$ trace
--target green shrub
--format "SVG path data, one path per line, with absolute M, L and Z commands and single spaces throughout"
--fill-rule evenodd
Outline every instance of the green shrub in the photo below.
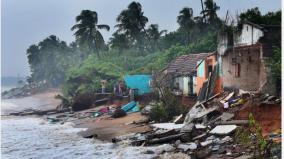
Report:
M 152 108 L 149 116 L 150 116 L 150 119 L 158 122 L 162 122 L 167 121 L 169 117 L 168 116 L 166 112 L 165 106 L 164 108 L 161 104 L 158 104 L 156 105 Z
M 249 115 L 249 124 L 248 128 L 239 128 L 236 133 L 235 136 L 235 141 L 238 143 L 243 144 L 241 145 L 252 147 L 250 146 L 255 146 L 254 150 L 254 158 L 256 158 L 263 159 L 267 157 L 267 153 L 269 150 L 269 145 L 267 140 L 263 137 L 262 133 L 262 129 L 260 125 L 255 119 L 252 114 L 251 112 Z
M 185 107 L 182 106 L 180 100 L 179 101 L 170 90 L 166 88 L 165 90 L 164 88 L 162 95 L 161 95 L 159 100 L 160 100 L 151 110 L 150 115 L 150 119 L 159 122 L 167 122 L 171 120 L 173 120 L 174 117 L 185 113 L 186 111 Z

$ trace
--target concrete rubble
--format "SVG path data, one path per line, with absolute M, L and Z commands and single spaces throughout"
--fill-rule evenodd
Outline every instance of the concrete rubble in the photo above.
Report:
M 115 144 L 127 144 L 135 146 L 156 146 L 154 151 L 148 150 L 144 153 L 151 154 L 156 154 L 160 158 L 246 158 L 253 155 L 254 148 L 245 147 L 236 143 L 234 137 L 237 129 L 248 125 L 249 121 L 236 118 L 237 112 L 241 109 L 245 102 L 251 100 L 251 94 L 247 96 L 248 92 L 240 91 L 239 93 L 229 92 L 215 95 L 205 101 L 199 101 L 191 107 L 187 114 L 181 114 L 175 117 L 173 122 L 165 123 L 155 123 L 148 120 L 138 121 L 133 121 L 123 124 L 136 126 L 147 125 L 152 129 L 148 131 L 139 133 L 130 133 L 112 138 L 112 142 Z M 51 114 L 55 112 L 42 112 L 38 110 L 26 110 L 17 114 L 12 114 L 10 115 L 49 114 L 47 120 L 51 123 L 62 123 L 71 121 L 77 119 L 91 119 L 99 122 L 100 118 L 106 116 L 113 119 L 128 115 L 132 111 L 126 111 L 122 109 L 129 105 L 125 105 L 124 107 L 114 107 L 110 106 L 101 108 L 96 110 L 91 110 L 79 112 L 63 112 L 59 114 Z M 265 95 L 256 100 L 257 99 L 252 100 L 254 102 L 270 104 L 279 102 L 277 99 L 269 95 Z M 96 136 L 91 129 L 88 129 L 79 133 L 85 138 L 95 138 Z M 275 141 L 281 139 L 281 134 L 277 133 L 270 133 L 268 136 L 269 139 Z M 279 148 L 272 148 L 271 153 L 278 158 L 280 158 L 279 152 Z M 152 108 L 151 105 L 145 107 L 141 110 L 144 114 L 148 114 Z M 127 107 L 130 110 L 135 107 Z M 223 107 L 225 103 L 227 107 Z
M 237 127 L 236 125 L 219 125 L 217 126 L 208 133 L 212 134 L 223 135 L 227 135 L 233 132 Z
M 253 156 L 253 148 L 249 149 L 246 147 L 235 142 L 235 138 L 234 135 L 237 129 L 248 125 L 248 120 L 238 120 L 235 115 L 235 114 L 240 108 L 244 101 L 250 100 L 251 94 L 247 97 L 243 96 L 249 92 L 241 91 L 238 93 L 233 92 L 217 96 L 212 97 L 205 101 L 196 103 L 185 116 L 184 120 L 182 124 L 175 124 L 176 119 L 180 120 L 182 115 L 176 117 L 173 123 L 157 123 L 151 124 L 152 130 L 146 133 L 141 134 L 140 138 L 132 141 L 131 144 L 137 146 L 145 146 L 165 144 L 173 146 L 168 149 L 172 152 L 166 152 L 158 156 L 158 158 L 165 158 L 167 154 L 175 157 L 180 155 L 178 154 L 183 154 L 189 158 L 247 158 Z M 279 135 L 272 135 L 268 136 L 274 139 L 279 137 Z M 228 108 L 224 108 L 224 103 L 228 104 Z M 265 96 L 265 100 L 269 99 Z M 269 100 L 273 99 L 271 96 Z

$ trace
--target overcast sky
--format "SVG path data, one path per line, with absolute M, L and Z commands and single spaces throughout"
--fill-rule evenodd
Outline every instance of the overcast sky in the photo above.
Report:
M 2 35 L 1 44 L 1 66 L 2 76 L 25 76 L 29 75 L 29 68 L 25 54 L 27 49 L 31 44 L 35 44 L 52 34 L 69 43 L 75 39 L 70 29 L 75 23 L 75 18 L 82 10 L 87 9 L 96 11 L 98 14 L 99 24 L 106 24 L 110 25 L 111 29 L 109 32 L 105 31 L 102 32 L 105 39 L 107 41 L 114 31 L 115 20 L 117 16 L 133 0 L 2 0 L 1 9 L 1 31 Z M 195 16 L 199 14 L 201 9 L 201 5 L 199 0 L 139 0 L 143 8 L 145 16 L 147 16 L 149 20 L 148 24 L 153 23 L 159 24 L 160 29 L 165 29 L 169 31 L 175 30 L 178 26 L 176 20 L 179 11 L 184 7 L 189 7 L 193 8 Z M 281 0 L 214 0 L 221 8 L 218 12 L 218 15 L 222 18 L 224 18 L 227 10 L 233 15 L 241 12 L 253 7 L 259 7 L 262 13 L 266 13 L 269 11 L 273 11 L 281 9 Z

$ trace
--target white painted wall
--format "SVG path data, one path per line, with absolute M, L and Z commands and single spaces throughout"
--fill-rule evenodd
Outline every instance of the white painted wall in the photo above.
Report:
M 259 38 L 263 36 L 263 31 L 251 25 L 247 24 L 243 24 L 243 27 L 240 35 L 237 39 L 237 41 L 235 41 L 235 45 L 237 46 L 244 45 L 249 45 L 256 44 L 259 39 Z
M 225 35 L 220 35 L 218 40 L 218 44 L 217 51 L 220 55 L 224 55 L 224 54 L 228 47 L 228 39 L 227 34 L 223 34 Z
M 179 84 L 179 90 L 181 90 L 183 94 L 184 95 L 188 95 L 189 91 L 189 86 L 190 78 L 188 77 L 178 77 L 174 79 L 174 82 Z M 196 91 L 197 82 L 196 78 L 197 77 L 193 76 L 193 91 L 196 95 L 197 89 Z
M 188 85 L 189 81 L 189 77 L 183 77 L 183 84 L 184 88 L 183 89 L 183 93 L 184 95 L 188 95 L 189 89 Z
M 197 81 L 195 76 L 193 76 L 193 93 L 196 94 L 197 94 L 197 88 L 196 90 L 197 85 Z
M 174 79 L 174 84 L 178 83 L 179 87 L 179 90 L 183 90 L 183 77 L 178 77 Z

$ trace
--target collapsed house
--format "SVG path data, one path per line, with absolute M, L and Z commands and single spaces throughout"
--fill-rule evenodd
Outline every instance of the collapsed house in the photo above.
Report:
M 223 90 L 222 85 L 222 80 L 220 72 L 220 68 L 217 56 L 217 54 L 216 52 L 209 55 L 205 58 L 199 61 L 196 67 L 197 69 L 197 85 L 198 101 L 203 101 L 207 99 L 215 94 L 219 93 Z
M 198 63 L 198 61 L 204 60 L 205 58 L 211 54 L 212 53 L 198 53 L 200 54 L 195 54 L 183 55 L 177 58 L 168 65 L 163 71 L 163 73 L 171 76 L 171 83 L 170 87 L 175 91 L 177 95 L 190 96 L 196 96 L 199 91 L 197 85 L 197 71 L 196 67 Z
M 281 34 L 281 26 L 262 25 L 258 25 L 250 22 L 245 22 L 240 25 L 241 27 L 238 31 L 226 32 L 219 35 L 217 52 L 219 57 L 218 60 L 221 66 L 222 82 L 224 88 L 236 89 L 240 89 L 248 91 L 252 91 L 262 93 L 276 94 L 274 91 L 276 86 L 273 86 L 269 74 L 269 69 L 266 65 L 266 59 L 273 56 L 273 46 L 276 39 L 280 40 L 275 42 L 280 44 Z

